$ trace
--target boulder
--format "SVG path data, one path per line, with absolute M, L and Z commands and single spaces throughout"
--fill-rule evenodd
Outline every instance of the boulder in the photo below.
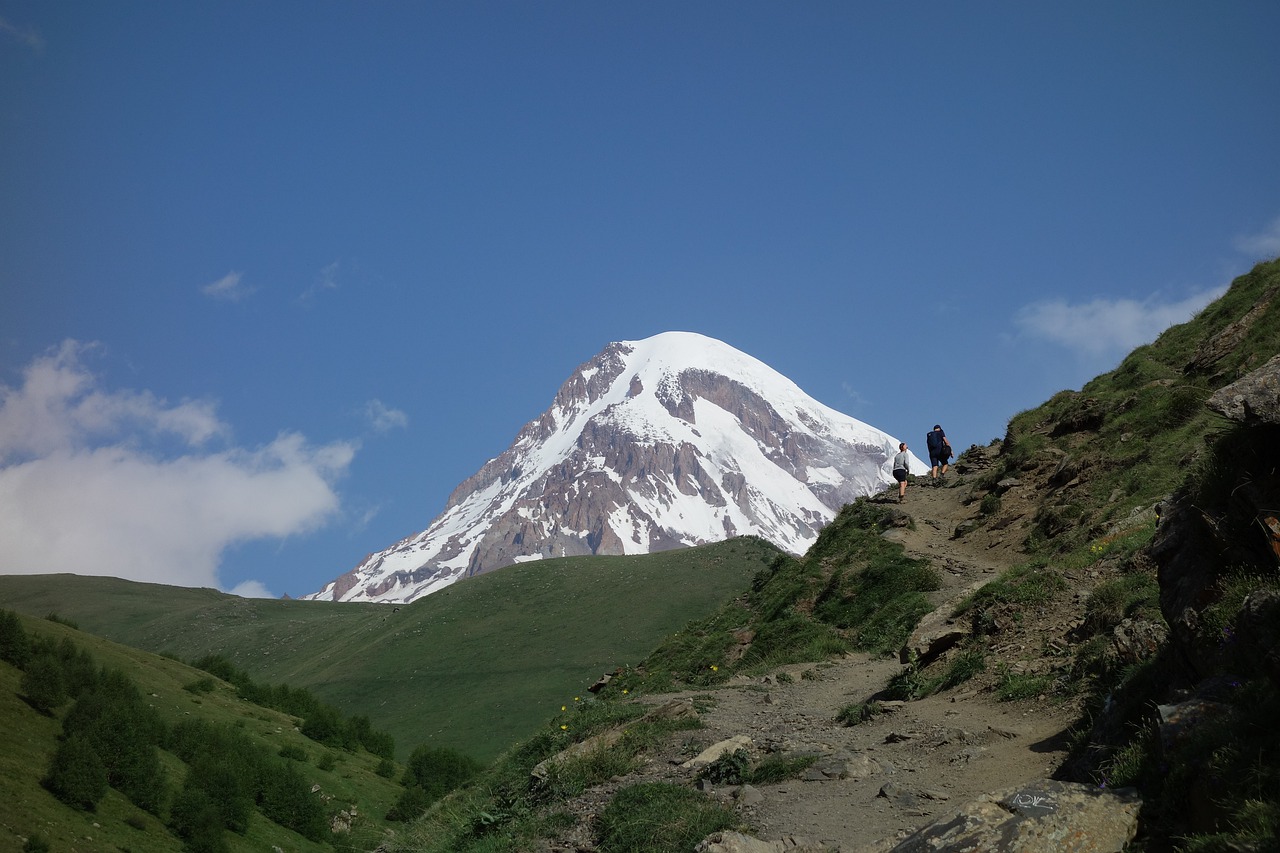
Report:
M 938 608 L 925 615 L 916 626 L 900 651 L 900 663 L 906 665 L 914 659 L 918 666 L 925 666 L 960 643 L 970 635 L 969 624 L 952 619 L 950 608 Z M 968 596 L 982 586 L 980 582 L 971 585 L 961 593 L 960 598 Z
M 1146 620 L 1138 620 L 1127 618 L 1113 629 L 1110 647 L 1117 659 L 1124 665 L 1130 665 L 1152 658 L 1167 639 L 1168 631 L 1164 625 Z
M 751 737 L 744 735 L 738 735 L 719 742 L 705 750 L 697 756 L 683 763 L 680 767 L 688 769 L 698 769 L 714 762 L 726 754 L 731 755 L 741 749 L 748 749 L 752 744 Z
M 789 835 L 775 841 L 765 841 L 739 832 L 726 830 L 714 833 L 699 843 L 695 849 L 698 853 L 815 853 L 831 849 L 821 842 Z
M 1280 424 L 1280 356 L 1276 356 L 1260 368 L 1215 392 L 1206 403 L 1210 408 L 1228 418 L 1246 425 L 1268 424 L 1273 425 Z
M 1044 780 L 981 797 L 901 839 L 888 839 L 864 849 L 864 853 L 959 853 L 979 850 L 994 853 L 1037 853 L 1048 850 L 1066 853 L 1120 853 L 1137 834 L 1141 798 L 1131 789 L 1110 791 L 1078 783 Z

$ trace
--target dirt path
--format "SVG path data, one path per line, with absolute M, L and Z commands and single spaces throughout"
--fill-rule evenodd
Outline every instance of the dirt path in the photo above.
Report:
M 574 809 L 586 815 L 600 809 L 616 788 L 653 779 L 690 780 L 697 771 L 679 766 L 702 748 L 740 734 L 749 737 L 754 759 L 769 754 L 806 753 L 821 756 L 803 779 L 765 785 L 745 794 L 735 789 L 715 792 L 733 800 L 760 839 L 806 838 L 849 853 L 910 831 L 980 795 L 1050 776 L 1065 756 L 1065 730 L 1074 718 L 1073 710 L 1045 701 L 1002 703 L 978 682 L 910 703 L 889 703 L 889 711 L 851 728 L 836 721 L 842 708 L 872 699 L 901 668 L 897 660 L 850 655 L 838 661 L 793 666 L 763 678 L 738 680 L 717 690 L 694 690 L 648 699 L 655 702 L 684 696 L 711 707 L 701 714 L 704 727 L 651 760 L 640 772 L 587 793 Z M 872 499 L 910 514 L 915 525 L 887 532 L 913 556 L 929 558 L 940 571 L 944 585 L 934 596 L 935 604 L 948 610 L 966 594 L 1022 558 L 1011 534 L 1007 543 L 1000 533 L 952 539 L 957 524 L 976 515 L 977 507 L 964 504 L 972 488 L 955 475 L 945 486 L 912 485 L 902 505 L 890 493 Z M 591 849 L 583 837 L 559 849 Z

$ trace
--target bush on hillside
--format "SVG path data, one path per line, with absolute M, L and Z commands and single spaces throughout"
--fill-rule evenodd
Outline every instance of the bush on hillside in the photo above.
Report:
M 311 791 L 311 787 L 292 763 L 277 760 L 266 764 L 258 797 L 259 807 L 265 817 L 284 827 L 292 830 L 312 841 L 323 841 L 329 832 L 325 811 L 320 799 Z
M 294 688 L 287 685 L 268 685 L 256 683 L 246 672 L 238 669 L 223 656 L 209 655 L 191 662 L 192 666 L 205 671 L 233 685 L 241 697 L 250 702 L 302 718 L 301 732 L 316 742 L 350 751 L 362 747 L 374 755 L 388 759 L 394 756 L 394 740 L 389 734 L 374 729 L 368 717 L 359 714 L 347 719 L 334 707 L 323 702 L 305 688 Z
M 20 685 L 23 696 L 30 705 L 38 711 L 46 715 L 51 715 L 55 709 L 66 703 L 69 699 L 60 659 L 52 653 L 42 652 L 30 658 L 24 670 Z
M 164 775 L 156 747 L 163 739 L 164 727 L 154 709 L 145 703 L 136 685 L 120 671 L 111 670 L 104 673 L 99 684 L 79 697 L 68 712 L 62 724 L 67 737 L 80 736 L 96 752 L 106 770 L 109 783 L 142 809 L 155 813 L 159 812 L 165 789 Z
M 224 826 L 223 819 L 219 805 L 210 794 L 196 785 L 184 784 L 175 797 L 170 812 L 170 826 L 184 843 L 184 849 L 190 853 L 224 853 L 230 849 L 223 832 Z
M 20 669 L 24 668 L 31 655 L 31 643 L 17 614 L 9 610 L 0 610 L 0 659 Z
M 42 781 L 43 786 L 62 802 L 76 809 L 93 811 L 108 789 L 107 770 L 96 749 L 85 737 L 73 734 L 62 741 L 53 755 L 47 772 Z

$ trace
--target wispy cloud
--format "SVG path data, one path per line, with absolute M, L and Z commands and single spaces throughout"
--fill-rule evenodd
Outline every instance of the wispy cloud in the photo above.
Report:
M 859 407 L 867 405 L 869 401 L 852 385 L 847 381 L 842 383 L 842 389 L 846 396 L 854 405 Z
M 311 301 L 319 294 L 339 289 L 341 265 L 339 261 L 335 261 L 320 269 L 315 280 L 299 297 L 299 301 L 306 303 Z
M 231 545 L 257 539 L 283 538 L 315 530 L 336 514 L 340 502 L 333 485 L 348 469 L 355 451 L 346 441 L 315 447 L 299 434 L 283 432 L 267 445 L 254 448 L 227 446 L 230 427 L 219 420 L 212 402 L 187 400 L 174 406 L 146 391 L 107 389 L 80 361 L 90 348 L 70 340 L 27 366 L 17 387 L 0 384 L 0 563 L 10 574 L 71 572 L 187 586 L 218 586 L 218 569 L 224 551 Z M 249 594 L 266 594 L 261 584 L 240 585 Z
M 1280 255 L 1280 217 L 1276 217 L 1263 231 L 1253 234 L 1239 236 L 1234 240 L 1234 244 L 1238 250 L 1259 259 L 1270 259 Z
M 254 288 L 242 284 L 242 273 L 233 271 L 219 279 L 202 287 L 201 292 L 205 295 L 218 300 L 232 302 L 239 302 L 254 292 Z
M 1023 307 L 1015 315 L 1015 323 L 1024 334 L 1060 345 L 1087 357 L 1097 357 L 1123 353 L 1153 340 L 1163 331 L 1171 326 L 1188 320 L 1215 299 L 1225 293 L 1226 287 L 1222 286 L 1196 293 L 1177 301 L 1166 301 L 1158 295 L 1143 300 L 1125 299 L 1097 299 L 1087 302 L 1073 304 L 1060 299 L 1037 302 Z
M 408 424 L 408 416 L 401 410 L 390 408 L 377 399 L 372 399 L 365 404 L 364 415 L 368 423 L 375 432 L 382 433 L 398 428 L 406 428 Z
M 38 55 L 43 53 L 46 42 L 36 29 L 31 27 L 20 27 L 0 17 L 0 33 L 5 37 L 14 39 L 24 44 Z

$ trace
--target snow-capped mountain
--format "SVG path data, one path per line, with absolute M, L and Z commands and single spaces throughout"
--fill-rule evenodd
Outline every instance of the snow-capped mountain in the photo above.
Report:
M 890 468 L 898 439 L 814 401 L 789 380 L 761 362 L 717 340 L 693 333 L 669 332 L 640 341 L 611 343 L 565 381 L 548 410 L 521 430 L 511 447 L 453 490 L 443 513 L 425 530 L 366 558 L 359 566 L 306 598 L 315 600 L 408 602 L 466 577 L 528 560 L 557 556 L 643 554 L 754 533 L 794 553 L 803 553 L 842 505 L 892 483 Z M 913 459 L 913 471 L 923 472 L 925 465 Z

